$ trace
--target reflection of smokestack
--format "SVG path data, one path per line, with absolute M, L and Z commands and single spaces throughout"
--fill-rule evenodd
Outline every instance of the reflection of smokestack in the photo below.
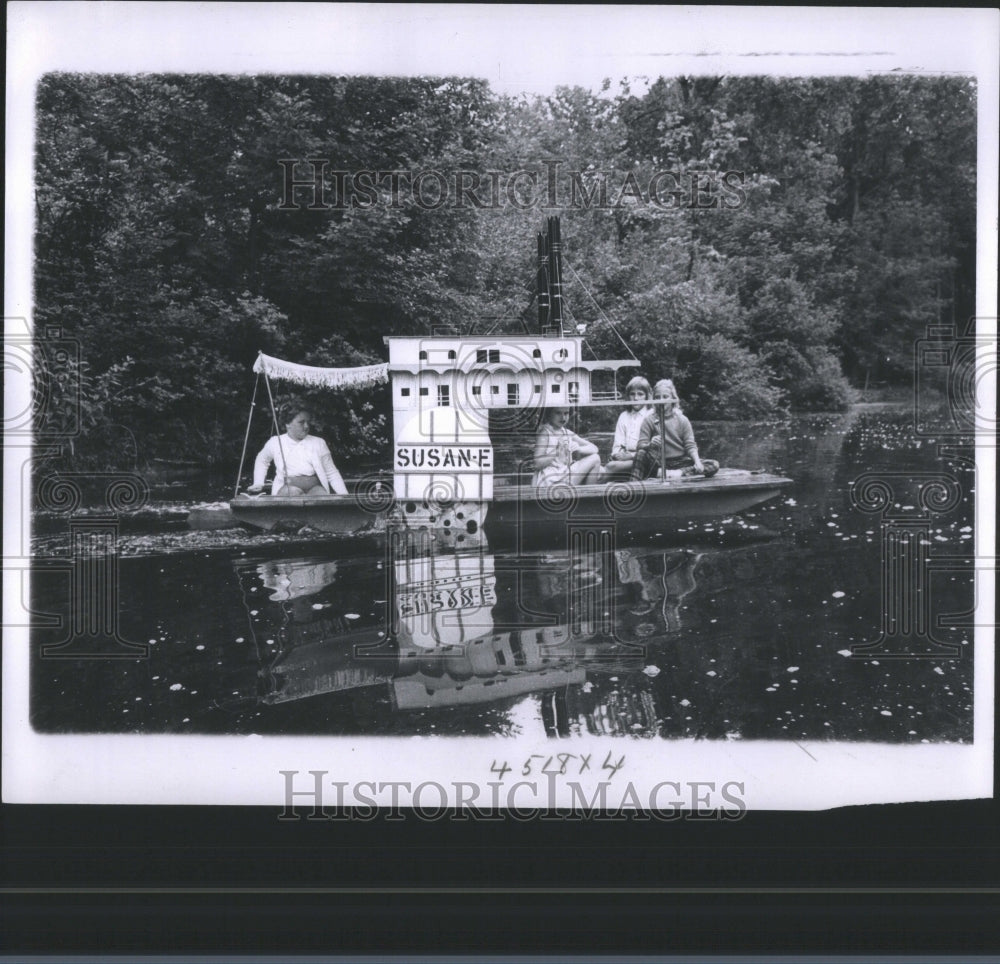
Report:
M 568 732 L 597 735 L 655 736 L 659 733 L 660 723 L 649 680 L 640 674 L 638 679 L 627 679 L 619 683 L 601 681 L 595 682 L 590 692 L 584 692 L 583 688 L 571 687 L 566 692 L 566 708 Z

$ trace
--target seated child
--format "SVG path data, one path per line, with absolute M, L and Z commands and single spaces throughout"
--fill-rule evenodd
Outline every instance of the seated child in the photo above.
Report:
M 629 381 L 625 391 L 626 396 L 632 404 L 619 416 L 612 444 L 610 461 L 604 466 L 605 476 L 617 476 L 627 478 L 633 466 L 641 428 L 645 419 L 653 410 L 647 403 L 652 395 L 652 390 L 648 381 L 639 375 Z
M 534 456 L 535 473 L 533 479 L 533 486 L 546 486 L 562 483 L 577 485 L 596 483 L 600 479 L 602 472 L 597 446 L 575 434 L 566 427 L 569 417 L 569 408 L 556 408 L 547 410 L 537 434 Z M 574 462 L 574 456 L 580 457 Z
M 677 409 L 679 401 L 673 382 L 669 379 L 657 381 L 653 391 L 654 401 L 663 401 L 669 403 L 663 406 L 663 431 L 661 437 L 659 413 L 655 410 L 644 419 L 640 432 L 636 455 L 630 476 L 630 481 L 640 481 L 656 475 L 661 465 L 661 452 L 664 466 L 668 469 L 692 469 L 683 474 L 713 476 L 718 472 L 719 466 L 716 461 L 700 459 L 691 424 L 685 415 Z

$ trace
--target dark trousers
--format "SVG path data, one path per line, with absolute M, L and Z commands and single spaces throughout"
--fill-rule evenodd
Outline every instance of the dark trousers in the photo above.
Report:
M 637 452 L 630 476 L 630 481 L 640 481 L 655 476 L 661 466 L 660 455 L 660 449 L 658 441 L 654 440 L 647 448 Z M 664 468 L 669 470 L 689 468 L 695 464 L 688 455 L 663 459 Z M 707 478 L 717 473 L 719 467 L 718 463 L 709 459 L 702 459 Z

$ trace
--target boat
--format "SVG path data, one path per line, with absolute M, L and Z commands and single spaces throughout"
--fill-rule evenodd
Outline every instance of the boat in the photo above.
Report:
M 738 513 L 778 496 L 793 480 L 761 470 L 722 468 L 712 479 L 662 470 L 658 477 L 643 482 L 617 481 L 594 485 L 534 487 L 528 453 L 505 467 L 496 466 L 496 454 L 533 442 L 539 419 L 546 407 L 568 407 L 571 411 L 628 404 L 619 388 L 619 372 L 640 366 L 637 358 L 601 359 L 592 356 L 584 336 L 585 326 L 568 326 L 564 316 L 560 224 L 553 216 L 538 237 L 537 331 L 514 334 L 437 333 L 429 336 L 387 336 L 388 363 L 355 369 L 331 369 L 299 365 L 261 354 L 254 363 L 258 387 L 262 376 L 274 411 L 271 381 L 282 380 L 314 388 L 389 384 L 393 417 L 393 463 L 391 471 L 346 480 L 348 495 L 285 497 L 239 493 L 240 479 L 229 507 L 235 519 L 264 530 L 297 524 L 332 533 L 350 533 L 391 523 L 455 532 L 577 525 L 613 525 L 631 530 Z

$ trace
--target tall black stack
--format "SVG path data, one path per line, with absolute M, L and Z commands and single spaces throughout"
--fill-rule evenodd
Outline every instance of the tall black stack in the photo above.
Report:
M 563 332 L 563 315 L 560 219 L 554 216 L 547 219 L 547 228 L 545 233 L 539 233 L 537 237 L 538 251 L 537 295 L 539 328 L 541 334 L 562 336 Z

